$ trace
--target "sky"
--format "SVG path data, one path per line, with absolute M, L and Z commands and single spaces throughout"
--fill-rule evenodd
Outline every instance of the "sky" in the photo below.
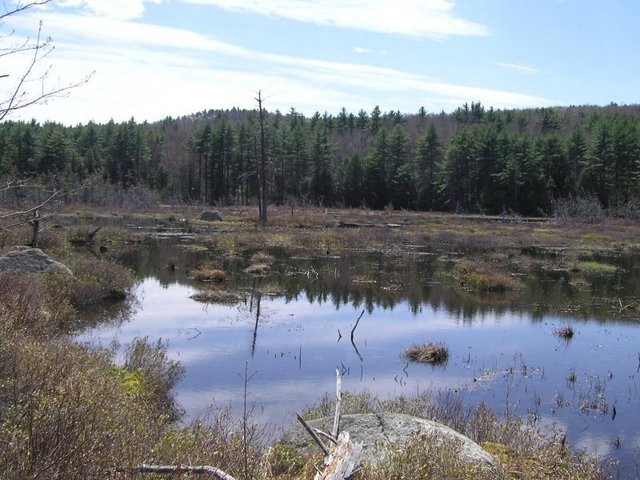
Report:
M 344 107 L 348 112 L 371 111 L 376 104 L 384 111 L 417 112 L 421 106 L 431 113 L 450 112 L 466 102 L 480 102 L 488 108 L 532 108 L 548 106 L 630 104 L 640 103 L 638 47 L 640 43 L 640 0 L 55 0 L 49 4 L 6 17 L 0 27 L 0 49 L 9 47 L 25 37 L 34 38 L 41 20 L 43 35 L 52 38 L 55 48 L 38 68 L 49 68 L 46 86 L 64 85 L 92 75 L 87 83 L 72 90 L 68 96 L 13 113 L 8 119 L 19 120 L 55 121 L 70 125 L 110 121 L 155 121 L 210 109 L 255 108 L 257 93 L 261 90 L 266 110 L 287 113 L 292 108 L 306 115 L 326 112 L 335 115 Z M 6 98 L 8 90 L 24 69 L 27 58 L 0 55 L 0 74 L 11 75 L 0 79 L 0 98 Z M 27 86 L 35 92 L 41 87 L 36 80 Z M 14 0 L 4 0 L 0 8 L 10 6 Z

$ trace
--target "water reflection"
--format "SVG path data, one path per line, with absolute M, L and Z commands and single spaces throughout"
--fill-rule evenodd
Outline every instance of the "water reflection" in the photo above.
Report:
M 567 272 L 540 272 L 526 279 L 524 292 L 506 301 L 493 297 L 477 298 L 449 287 L 442 272 L 449 265 L 429 255 L 419 255 L 403 263 L 379 254 L 353 258 L 301 258 L 291 261 L 277 256 L 270 276 L 256 279 L 241 272 L 249 264 L 248 256 L 218 259 L 231 275 L 227 287 L 245 292 L 245 300 L 235 305 L 203 305 L 188 298 L 200 288 L 189 281 L 189 269 L 212 258 L 212 253 L 169 242 L 158 242 L 149 248 L 130 251 L 124 260 L 135 269 L 141 281 L 137 292 L 141 306 L 128 324 L 100 326 L 85 336 L 108 345 L 116 337 L 123 345 L 138 336 L 161 337 L 170 341 L 170 353 L 187 367 L 187 374 L 177 390 L 178 399 L 191 417 L 202 415 L 210 405 L 229 406 L 237 413 L 242 407 L 242 373 L 246 367 L 257 372 L 249 384 L 249 402 L 262 420 L 283 426 L 299 411 L 333 388 L 333 373 L 337 367 L 344 373 L 343 389 L 359 391 L 365 388 L 385 398 L 441 388 L 457 390 L 470 405 L 485 401 L 493 410 L 531 416 L 541 423 L 554 422 L 566 430 L 570 442 L 601 454 L 616 456 L 632 471 L 640 424 L 640 402 L 637 383 L 640 335 L 632 316 L 623 317 L 603 299 L 613 297 L 627 303 L 638 298 L 640 287 L 637 258 L 617 258 L 625 267 L 611 276 L 587 278 L 576 287 Z M 402 353 L 409 345 L 431 341 L 447 343 L 451 355 L 446 366 L 435 368 L 403 362 Z M 570 324 L 576 333 L 569 343 L 554 337 L 555 328 Z M 165 268 L 170 261 L 177 265 L 175 271 Z M 265 291 L 278 291 L 280 295 L 265 295 Z

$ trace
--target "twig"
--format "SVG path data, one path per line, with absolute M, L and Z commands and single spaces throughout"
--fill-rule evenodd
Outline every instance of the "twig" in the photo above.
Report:
M 192 466 L 184 465 L 174 466 L 152 465 L 143 464 L 130 470 L 133 472 L 140 473 L 167 474 L 192 473 L 197 474 L 211 474 L 216 478 L 220 480 L 235 480 L 235 478 L 216 467 L 208 466 Z
M 329 450 L 316 433 L 298 413 L 296 413 L 297 418 L 299 422 L 300 422 L 323 452 L 324 455 L 327 456 L 329 455 Z
M 335 445 L 338 443 L 337 439 L 332 436 L 332 435 L 325 432 L 317 428 L 312 427 L 315 433 L 327 439 Z
M 42 208 L 53 200 L 57 196 L 63 191 L 61 190 L 55 190 L 48 198 L 38 205 L 23 211 L 19 211 L 8 213 L 9 214 L 0 215 L 0 220 L 4 220 L 13 217 L 21 215 L 27 215 L 33 212 Z M 20 222 L 25 224 L 26 222 Z

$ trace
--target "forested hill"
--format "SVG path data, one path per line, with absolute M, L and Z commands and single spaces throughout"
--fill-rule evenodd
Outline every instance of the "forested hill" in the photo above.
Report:
M 640 203 L 640 106 L 575 107 L 520 110 L 494 110 L 472 102 L 451 114 L 419 112 L 410 116 L 396 112 L 366 111 L 304 116 L 293 110 L 285 114 L 278 112 L 265 114 L 265 140 L 268 159 L 267 177 L 269 202 L 374 208 L 396 208 L 494 213 L 513 212 L 526 215 L 550 213 L 556 200 L 581 197 L 596 198 L 604 208 Z M 114 199 L 104 191 L 125 192 L 135 190 L 162 201 L 183 201 L 216 204 L 256 203 L 258 184 L 257 167 L 260 157 L 260 129 L 258 111 L 233 110 L 223 111 L 211 110 L 180 118 L 170 118 L 154 123 L 92 123 L 70 127 L 52 123 L 3 122 L 0 126 L 0 176 L 6 178 L 38 177 L 55 183 L 78 201 L 106 203 Z

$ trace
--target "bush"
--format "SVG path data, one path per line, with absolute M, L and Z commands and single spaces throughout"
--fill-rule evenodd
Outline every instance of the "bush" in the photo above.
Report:
M 586 197 L 568 198 L 555 200 L 553 203 L 553 216 L 562 221 L 576 220 L 588 223 L 601 223 L 606 217 L 605 212 L 599 200 L 593 194 Z
M 136 339 L 126 347 L 124 368 L 128 371 L 139 375 L 142 380 L 143 388 L 142 390 L 152 404 L 153 402 L 159 413 L 167 416 L 172 419 L 176 419 L 180 413 L 171 391 L 176 385 L 184 372 L 184 367 L 177 362 L 168 358 L 167 353 L 167 343 L 159 339 L 154 345 L 146 338 Z
M 144 460 L 148 453 L 148 446 L 157 442 L 162 430 L 162 422 L 142 398 L 129 395 L 117 378 L 106 374 L 109 370 L 112 358 L 108 352 L 90 351 L 67 340 L 47 341 L 19 336 L 11 338 L 11 343 L 4 339 L 0 341 L 0 349 L 3 361 L 0 373 L 0 411 L 2 415 L 0 426 L 0 466 L 2 478 L 54 478 L 77 479 L 110 477 L 115 468 L 128 468 Z

